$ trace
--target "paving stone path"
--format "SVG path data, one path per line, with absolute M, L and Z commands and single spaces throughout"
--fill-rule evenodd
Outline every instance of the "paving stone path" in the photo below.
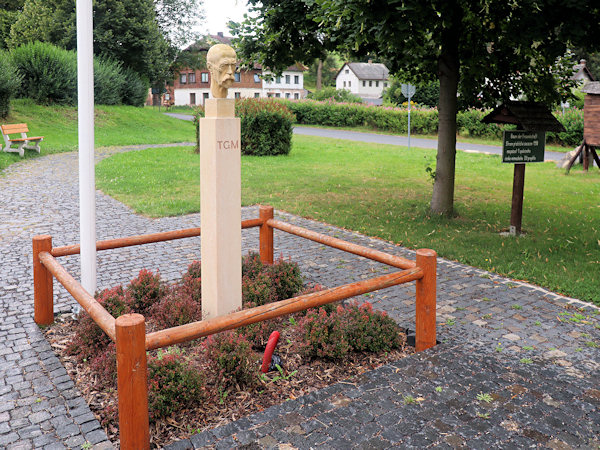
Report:
M 353 448 L 421 447 L 452 448 L 522 448 L 527 446 L 557 448 L 600 448 L 600 311 L 593 306 L 450 261 L 438 259 L 438 337 L 442 343 L 435 348 L 377 369 L 351 382 L 343 382 L 170 445 L 171 449 L 208 447 L 221 448 Z M 111 447 L 106 436 L 32 319 L 33 309 L 31 239 L 35 234 L 52 234 L 55 247 L 78 242 L 78 219 L 77 154 L 50 155 L 10 166 L 0 180 L 0 449 Z M 98 252 L 98 287 L 103 288 L 132 279 L 141 268 L 159 269 L 164 280 L 177 279 L 190 261 L 199 258 L 199 238 Z M 276 252 L 298 261 L 308 280 L 331 287 L 391 271 L 386 266 L 276 231 L 275 240 Z M 133 214 L 126 206 L 97 192 L 97 235 L 102 239 L 199 226 L 199 214 L 154 220 Z M 370 294 L 363 297 L 385 310 L 402 325 L 414 329 L 414 283 Z M 279 218 L 320 232 L 413 259 L 414 252 L 383 241 L 280 212 Z M 69 312 L 75 307 L 74 300 L 55 282 L 55 312 Z M 258 230 L 246 230 L 243 234 L 244 250 L 258 250 Z M 79 257 L 73 256 L 60 260 L 76 278 L 79 272 Z M 243 218 L 257 217 L 257 207 L 243 208 Z M 135 150 L 130 148 L 100 152 L 98 159 L 117 151 Z

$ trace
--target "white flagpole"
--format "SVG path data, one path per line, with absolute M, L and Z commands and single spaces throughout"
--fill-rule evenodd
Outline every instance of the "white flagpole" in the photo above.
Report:
M 96 289 L 96 251 L 95 186 L 94 147 L 94 86 L 93 63 L 93 25 L 92 0 L 76 0 L 77 46 L 78 98 L 79 173 L 80 232 L 81 260 L 81 279 L 82 285 L 92 296 Z

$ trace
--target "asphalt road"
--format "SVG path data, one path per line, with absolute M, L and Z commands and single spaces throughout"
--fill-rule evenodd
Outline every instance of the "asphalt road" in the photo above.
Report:
M 293 130 L 294 134 L 324 137 L 362 142 L 394 145 L 403 146 L 408 146 L 408 136 L 391 135 L 353 131 L 318 128 L 306 126 L 295 126 Z M 501 155 L 503 150 L 500 146 L 496 146 L 458 142 L 456 143 L 457 150 L 466 152 Z M 437 140 L 431 139 L 416 138 L 411 136 L 411 147 L 437 149 Z M 565 153 L 545 151 L 545 159 L 548 161 L 559 161 L 563 159 Z M 172 113 L 164 113 L 170 116 L 184 120 L 193 120 L 191 115 Z

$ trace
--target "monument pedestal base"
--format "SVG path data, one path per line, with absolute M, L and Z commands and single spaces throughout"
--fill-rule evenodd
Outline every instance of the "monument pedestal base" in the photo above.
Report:
M 240 119 L 234 117 L 235 101 L 231 99 L 219 99 L 206 99 L 205 110 L 205 118 L 200 119 L 200 167 L 201 189 L 201 248 L 202 270 L 202 307 L 203 319 L 214 318 L 242 308 L 241 277 L 241 158 Z

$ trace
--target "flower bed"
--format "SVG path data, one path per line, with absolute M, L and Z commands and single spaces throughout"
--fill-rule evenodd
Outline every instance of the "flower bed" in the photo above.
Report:
M 404 331 L 384 313 L 374 311 L 369 303 L 348 302 L 344 305 L 331 305 L 217 334 L 208 338 L 148 353 L 148 391 L 152 443 L 158 445 L 234 420 L 280 402 L 306 394 L 338 380 L 347 378 L 403 356 L 412 351 L 406 349 Z M 114 345 L 92 321 L 84 311 L 78 318 L 66 317 L 47 330 L 47 336 L 111 439 L 117 439 L 116 362 Z M 134 311 L 145 315 L 148 331 L 201 320 L 201 264 L 196 262 L 191 264 L 179 282 L 172 285 L 162 283 L 157 274 L 144 270 L 126 286 L 117 286 L 100 292 L 95 298 L 114 316 Z M 244 257 L 242 268 L 243 307 L 251 307 L 291 297 L 307 290 L 320 290 L 318 286 L 305 287 L 297 264 L 281 259 L 270 265 L 263 265 L 256 253 Z M 276 351 L 282 359 L 281 365 L 271 372 L 262 375 L 259 364 L 268 337 L 275 329 L 282 334 Z

